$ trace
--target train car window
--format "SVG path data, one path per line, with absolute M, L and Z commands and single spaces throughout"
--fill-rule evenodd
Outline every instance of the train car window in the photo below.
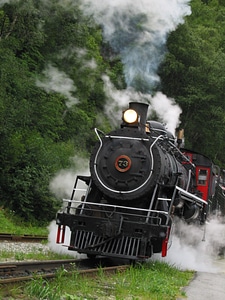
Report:
M 202 185 L 206 185 L 207 181 L 207 178 L 208 170 L 203 169 L 199 169 L 198 176 L 198 184 Z

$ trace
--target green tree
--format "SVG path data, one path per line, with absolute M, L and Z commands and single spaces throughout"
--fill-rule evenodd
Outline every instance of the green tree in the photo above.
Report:
M 49 221 L 53 218 L 60 203 L 49 191 L 49 183 L 56 172 L 63 168 L 75 168 L 74 162 L 70 159 L 76 153 L 81 153 L 84 157 L 92 147 L 95 141 L 95 135 L 93 129 L 98 121 L 96 116 L 103 110 L 105 99 L 103 88 L 102 73 L 109 73 L 116 83 L 118 69 L 114 63 L 114 69 L 110 70 L 110 65 L 107 59 L 101 54 L 102 37 L 100 28 L 96 26 L 91 18 L 84 17 L 77 6 L 73 4 L 69 9 L 59 1 L 48 1 L 20 0 L 3 5 L 0 9 L 0 137 L 0 203 L 15 211 L 26 219 L 33 220 Z M 77 100 L 77 104 L 69 106 L 66 94 L 50 86 L 48 80 L 52 80 L 51 75 L 46 79 L 46 71 L 49 66 L 68 77 L 74 87 L 70 92 L 72 97 Z M 108 127 L 107 121 L 104 126 Z
M 224 92 L 225 80 L 224 72 L 225 68 L 225 54 L 223 45 L 224 37 L 224 22 L 224 8 L 218 5 L 218 1 L 208 1 L 207 5 L 201 1 L 195 0 L 192 3 L 192 15 L 186 19 L 185 24 L 181 25 L 176 31 L 171 34 L 168 40 L 168 53 L 160 71 L 163 89 L 168 96 L 175 98 L 177 103 L 181 106 L 183 112 L 181 116 L 181 125 L 185 130 L 185 140 L 186 146 L 195 150 L 203 153 L 221 164 L 225 163 L 223 152 L 225 144 L 224 122 L 225 112 Z

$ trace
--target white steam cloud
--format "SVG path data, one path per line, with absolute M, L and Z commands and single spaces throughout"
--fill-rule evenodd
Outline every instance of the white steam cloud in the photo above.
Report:
M 77 90 L 73 80 L 63 71 L 61 71 L 57 68 L 53 66 L 49 63 L 43 72 L 44 78 L 36 80 L 36 85 L 39 87 L 44 89 L 47 93 L 54 92 L 59 93 L 67 99 L 66 104 L 68 108 L 78 103 L 79 103 L 79 99 L 74 96 Z M 76 55 L 77 59 L 82 63 L 80 70 L 81 71 L 84 69 L 94 70 L 97 68 L 97 64 L 94 58 L 88 59 L 85 57 L 87 53 L 87 49 L 69 47 L 63 50 L 58 53 L 58 59 L 62 60 Z
M 179 117 L 182 111 L 180 107 L 176 104 L 174 99 L 170 98 L 169 98 L 159 91 L 152 99 L 151 102 L 152 107 L 159 117 L 162 122 L 166 124 L 166 129 L 170 131 L 171 133 L 175 134 L 175 129 L 178 127 L 179 123 Z
M 103 1 L 99 0 L 83 0 L 81 6 L 84 13 L 93 16 L 96 22 L 102 26 L 105 40 L 109 42 L 113 49 L 120 54 L 124 67 L 124 74 L 127 85 L 127 89 L 122 91 L 116 91 L 106 76 L 103 77 L 105 85 L 105 90 L 109 99 L 106 110 L 108 116 L 114 124 L 119 119 L 118 110 L 127 106 L 130 101 L 136 101 L 148 103 L 158 116 L 161 122 L 165 123 L 168 130 L 175 134 L 175 130 L 179 123 L 179 118 L 181 110 L 174 99 L 170 99 L 161 93 L 157 93 L 153 98 L 150 95 L 160 81 L 157 71 L 166 51 L 166 42 L 168 34 L 176 29 L 178 25 L 184 23 L 184 17 L 191 14 L 190 1 L 186 0 L 142 0 L 138 1 L 128 0 L 121 1 L 117 0 L 112 1 L 108 0 Z
M 145 94 L 136 91 L 131 87 L 124 90 L 117 90 L 113 85 L 110 80 L 108 76 L 104 75 L 102 78 L 104 82 L 104 89 L 108 99 L 107 104 L 105 107 L 105 112 L 110 120 L 112 124 L 116 126 L 121 119 L 121 110 L 125 108 L 130 101 L 144 102 L 150 104 L 149 111 L 150 115 L 153 111 L 156 112 L 159 118 L 162 123 L 166 124 L 166 129 L 175 135 L 175 130 L 179 124 L 179 117 L 182 111 L 180 107 L 175 103 L 175 100 L 167 97 L 161 92 L 157 92 L 153 98 L 150 94 Z
M 72 159 L 74 162 L 75 167 L 76 165 L 76 171 L 69 169 L 60 170 L 55 176 L 50 183 L 49 188 L 50 186 L 50 190 L 57 198 L 62 199 L 70 199 L 72 192 L 72 191 L 77 175 L 83 175 L 88 176 L 90 175 L 89 166 L 89 160 L 76 156 L 75 155 Z M 77 197 L 79 198 L 81 195 Z
M 179 125 L 179 117 L 181 110 L 173 99 L 169 99 L 161 93 L 157 93 L 152 99 L 149 95 L 155 90 L 160 81 L 157 71 L 159 66 L 163 59 L 166 52 L 166 42 L 168 34 L 176 29 L 178 25 L 183 23 L 185 17 L 191 14 L 190 0 L 142 0 L 138 1 L 128 0 L 107 0 L 103 1 L 99 0 L 82 0 L 79 5 L 85 15 L 92 15 L 97 23 L 102 26 L 104 38 L 120 56 L 124 66 L 124 73 L 127 86 L 127 90 L 116 92 L 114 88 L 109 93 L 109 80 L 104 80 L 105 84 L 105 88 L 111 96 L 110 101 L 116 99 L 113 110 L 111 106 L 106 109 L 109 118 L 112 119 L 112 111 L 115 115 L 116 120 L 118 120 L 118 110 L 127 107 L 130 101 L 146 102 L 152 105 L 152 110 L 155 110 L 161 122 L 166 123 L 166 128 L 174 134 L 176 126 Z M 73 81 L 65 71 L 60 70 L 49 64 L 43 73 L 43 79 L 37 81 L 37 85 L 49 93 L 56 92 L 66 97 L 68 108 L 80 101 L 76 96 L 77 88 Z M 84 61 L 85 49 L 80 49 L 80 53 L 77 49 L 65 49 L 64 53 L 59 53 L 59 57 L 66 54 L 73 55 L 76 51 L 77 59 L 81 58 L 83 62 L 81 68 L 95 69 L 97 65 L 94 59 Z M 59 0 L 54 3 L 60 5 L 65 9 L 72 11 L 78 5 L 77 1 L 69 0 Z M 45 9 L 51 9 L 52 1 L 45 1 L 41 0 Z M 7 3 L 16 3 L 20 1 L 16 0 L 0 0 L 0 5 Z
M 184 22 L 184 17 L 191 14 L 191 11 L 188 0 L 142 0 L 138 1 L 128 0 L 113 0 L 115 1 L 107 0 L 103 1 L 99 0 L 83 0 L 81 6 L 83 10 L 86 14 L 93 15 L 97 23 L 103 25 L 104 36 L 105 40 L 109 42 L 115 51 L 119 52 L 124 65 L 124 69 L 127 85 L 135 87 L 140 82 L 149 87 L 148 93 L 159 79 L 157 72 L 158 67 L 163 58 L 165 51 L 165 45 L 167 37 L 170 32 L 175 30 L 178 25 Z
M 155 258 L 160 260 L 165 261 L 172 265 L 184 270 L 186 269 L 204 272 L 215 272 L 222 271 L 223 265 L 219 264 L 218 258 L 218 254 L 224 256 L 225 242 L 225 224 L 220 223 L 216 218 L 205 225 L 205 226 L 199 227 L 195 225 L 189 225 L 180 221 L 175 225 L 175 233 L 172 237 L 172 242 L 171 247 L 168 251 L 166 258 L 162 258 L 155 254 Z
M 49 64 L 47 68 L 43 71 L 44 76 L 44 80 L 37 80 L 36 83 L 37 86 L 42 88 L 47 92 L 55 92 L 59 93 L 67 98 L 68 100 L 66 103 L 69 108 L 73 105 L 78 103 L 79 101 L 77 98 L 73 96 L 73 94 L 76 90 L 73 80 L 68 77 L 67 74 L 62 71 L 59 70 L 55 67 Z
M 108 76 L 104 75 L 102 78 L 104 82 L 104 90 L 108 100 L 106 105 L 105 108 L 105 112 L 110 120 L 112 124 L 117 125 L 119 120 L 120 122 L 121 120 L 121 110 L 124 109 L 131 100 L 132 98 L 132 101 L 143 102 L 144 99 L 146 101 L 144 102 L 149 102 L 151 98 L 152 97 L 148 94 L 144 95 L 142 93 L 135 91 L 132 87 L 128 88 L 125 90 L 117 90 L 113 85 L 110 80 Z
M 76 167 L 76 171 L 70 169 L 66 169 L 62 170 L 54 177 L 50 183 L 50 190 L 57 198 L 62 199 L 71 199 L 72 194 L 75 181 L 77 175 L 83 175 L 87 176 L 90 175 L 89 167 L 89 161 L 75 155 L 72 159 Z M 56 244 L 56 239 L 58 226 L 57 226 L 55 221 L 52 221 L 49 226 L 48 246 L 49 246 L 51 250 L 57 253 L 62 254 L 67 254 L 76 258 L 86 257 L 86 255 L 79 254 L 75 251 L 69 251 L 68 248 L 70 244 L 70 238 L 71 234 L 70 229 L 66 226 L 65 236 L 65 240 L 63 244 Z M 84 195 L 84 191 L 87 187 L 84 182 L 78 182 L 77 186 L 78 190 L 74 196 L 74 200 L 80 200 L 83 195 Z M 68 202 L 64 202 L 62 209 L 64 208 L 67 203 Z M 77 206 L 74 204 L 72 204 L 72 207 Z

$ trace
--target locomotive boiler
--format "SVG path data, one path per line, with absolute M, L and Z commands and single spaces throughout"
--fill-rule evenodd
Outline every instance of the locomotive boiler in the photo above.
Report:
M 90 158 L 90 176 L 77 176 L 70 199 L 64 199 L 64 207 L 57 213 L 56 222 L 58 226 L 57 243 L 64 243 L 64 239 L 66 227 L 71 231 L 70 243 L 67 249 L 87 254 L 88 257 L 94 257 L 98 255 L 123 258 L 133 260 L 144 260 L 156 253 L 166 256 L 172 227 L 175 217 L 181 218 L 188 222 L 195 222 L 199 224 L 204 224 L 206 218 L 208 200 L 214 195 L 216 168 L 212 161 L 203 155 L 187 150 L 179 148 L 179 144 L 171 133 L 167 131 L 161 123 L 147 120 L 148 105 L 143 103 L 130 102 L 129 107 L 123 113 L 121 127 L 105 135 L 101 130 L 95 129 L 98 139 Z M 80 182 L 86 186 L 81 195 Z

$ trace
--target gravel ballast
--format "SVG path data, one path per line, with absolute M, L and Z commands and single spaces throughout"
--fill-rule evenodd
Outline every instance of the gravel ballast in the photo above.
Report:
M 4 259 L 0 257 L 0 261 L 7 261 L 16 260 L 14 256 L 16 255 L 14 254 L 22 254 L 37 253 L 42 253 L 47 254 L 50 250 L 49 246 L 44 244 L 32 242 L 25 243 L 23 242 L 17 242 L 1 241 L 0 244 L 0 253 L 3 252 L 1 253 L 5 252 L 12 253 L 13 257 L 11 258 Z

